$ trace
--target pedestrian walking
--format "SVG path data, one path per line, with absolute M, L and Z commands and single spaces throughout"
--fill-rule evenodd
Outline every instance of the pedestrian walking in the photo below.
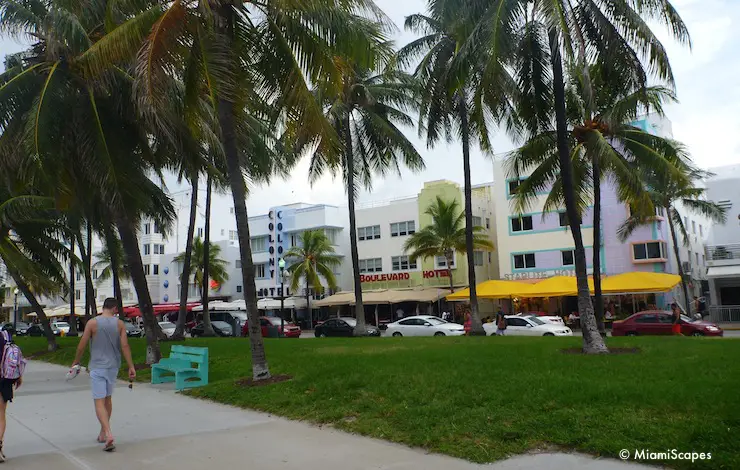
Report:
M 14 391 L 21 387 L 23 381 L 22 377 L 26 363 L 18 346 L 13 343 L 12 337 L 10 332 L 3 330 L 0 334 L 0 351 L 2 354 L 0 362 L 0 462 L 5 462 L 6 458 L 4 454 L 3 446 L 6 427 L 6 414 L 7 404 L 13 401 L 14 395 Z
M 673 320 L 672 331 L 673 335 L 682 335 L 681 331 L 680 318 L 681 312 L 678 304 L 674 302 L 671 305 L 673 316 Z
M 497 326 L 496 335 L 501 336 L 505 336 L 505 331 L 507 327 L 505 315 L 502 309 L 499 306 L 496 316 L 496 324 Z
M 466 315 L 464 323 L 464 327 L 465 335 L 469 335 L 472 328 L 472 323 L 471 314 L 468 312 Z
M 121 364 L 121 353 L 128 364 L 128 374 L 129 380 L 133 380 L 136 374 L 124 324 L 116 315 L 117 303 L 116 298 L 107 298 L 104 302 L 102 312 L 98 317 L 87 322 L 83 335 L 77 348 L 76 355 L 72 367 L 78 366 L 87 345 L 91 341 L 89 369 L 90 373 L 92 393 L 97 417 L 101 426 L 97 441 L 105 445 L 104 451 L 115 451 L 115 442 L 110 423 L 112 412 L 112 396 L 115 383 Z

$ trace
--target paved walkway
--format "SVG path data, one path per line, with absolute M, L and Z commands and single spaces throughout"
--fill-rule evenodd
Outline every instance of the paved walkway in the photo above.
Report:
M 516 457 L 493 465 L 478 465 L 452 458 L 435 455 L 393 444 L 278 418 L 260 413 L 242 410 L 181 396 L 170 390 L 137 383 L 130 392 L 123 383 L 114 396 L 113 426 L 118 448 L 115 453 L 104 453 L 95 442 L 99 427 L 95 418 L 86 375 L 82 374 L 71 382 L 64 381 L 66 368 L 33 361 L 28 366 L 24 383 L 15 400 L 8 408 L 8 427 L 5 440 L 5 450 L 8 460 L 0 469 L 47 470 L 127 470 L 139 468 L 186 470 L 249 468 L 264 470 L 366 470 L 373 469 L 396 470 L 471 470 L 475 469 L 504 470 L 542 469 L 553 470 L 636 470 L 644 467 L 611 460 L 595 460 L 589 457 L 569 454 L 546 454 Z

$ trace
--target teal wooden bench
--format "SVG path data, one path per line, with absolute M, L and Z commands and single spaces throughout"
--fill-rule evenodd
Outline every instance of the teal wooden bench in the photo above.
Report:
M 203 386 L 208 384 L 208 348 L 190 347 L 178 345 L 174 345 L 171 349 L 169 358 L 163 358 L 156 364 L 152 365 L 152 373 L 151 384 L 157 384 L 175 382 L 177 391 L 182 389 Z

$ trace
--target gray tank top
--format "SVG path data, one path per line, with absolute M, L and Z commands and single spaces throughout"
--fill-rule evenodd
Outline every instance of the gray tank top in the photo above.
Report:
M 118 330 L 118 317 L 111 317 L 99 316 L 96 318 L 97 326 L 97 331 L 91 342 L 89 369 L 119 369 L 121 364 L 120 343 L 120 338 Z

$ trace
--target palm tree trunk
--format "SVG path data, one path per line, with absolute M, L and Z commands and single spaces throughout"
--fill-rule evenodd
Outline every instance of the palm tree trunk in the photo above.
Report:
M 74 267 L 74 240 L 70 240 L 70 298 L 69 302 L 70 310 L 70 336 L 78 336 L 77 321 L 75 313 L 75 297 L 76 293 L 75 288 L 75 275 L 76 275 Z
M 464 90 L 460 90 L 458 103 L 461 126 L 461 135 L 463 155 L 464 173 L 464 197 L 466 228 L 465 229 L 466 249 L 471 312 L 471 327 L 470 334 L 474 336 L 485 336 L 485 332 L 478 311 L 478 306 L 473 236 L 472 191 L 470 161 L 470 136 L 468 118 L 467 104 Z
M 608 351 L 602 337 L 599 333 L 590 296 L 587 273 L 585 251 L 582 235 L 580 221 L 576 205 L 573 184 L 573 169 L 568 145 L 564 77 L 558 35 L 554 27 L 549 30 L 549 37 L 553 78 L 556 119 L 557 142 L 560 164 L 560 174 L 563 184 L 563 188 L 566 210 L 575 246 L 575 263 L 578 292 L 578 304 L 584 341 L 583 348 L 584 353 L 604 353 Z
M 198 183 L 199 176 L 197 170 L 191 180 L 191 195 L 189 221 L 185 252 L 185 256 L 183 262 L 183 271 L 181 275 L 180 294 L 180 301 L 178 317 L 176 328 L 173 338 L 179 340 L 184 339 L 187 311 L 187 302 L 191 272 L 191 267 L 194 233 L 197 213 Z
M 203 312 L 204 336 L 216 336 L 211 323 L 209 307 L 209 291 L 210 287 L 209 276 L 210 254 L 210 221 L 211 207 L 212 185 L 212 177 L 209 173 L 207 177 L 207 181 L 205 225 L 205 237 L 203 249 L 203 273 L 202 300 Z
M 94 286 L 92 281 L 91 262 L 91 257 L 92 235 L 91 230 L 88 236 L 88 246 L 86 249 L 80 230 L 76 234 L 79 247 L 83 263 L 83 268 L 85 280 L 85 286 L 86 296 L 85 294 L 86 308 L 84 324 L 89 320 L 91 316 L 97 316 L 94 290 Z
M 51 329 L 50 322 L 43 309 L 27 283 L 22 278 L 7 262 L 6 267 L 18 288 L 30 303 L 33 310 L 37 315 L 37 318 L 41 321 L 47 341 L 47 350 L 51 352 L 57 350 L 58 348 L 55 337 Z
M 140 252 L 138 238 L 132 222 L 125 213 L 121 212 L 116 215 L 118 229 L 123 249 L 126 255 L 132 281 L 137 294 L 139 309 L 142 313 L 147 344 L 146 363 L 151 365 L 160 361 L 161 355 L 159 340 L 165 337 L 154 315 L 153 306 Z
M 593 277 L 594 285 L 595 315 L 599 332 L 602 337 L 606 337 L 606 332 L 604 322 L 604 305 L 601 284 L 600 258 L 601 240 L 601 227 L 600 223 L 601 217 L 601 203 L 600 184 L 601 174 L 598 160 L 595 156 L 592 161 L 594 195 L 593 234 L 594 239 L 593 246 Z
M 450 254 L 445 254 L 446 263 L 447 267 L 447 271 L 449 282 L 450 292 L 454 294 L 454 283 L 452 269 L 453 256 L 448 255 Z
M 249 333 L 253 375 L 253 380 L 262 380 L 271 378 L 265 353 L 257 306 L 257 293 L 255 281 L 255 272 L 252 255 L 251 242 L 246 204 L 246 187 L 242 172 L 236 140 L 234 120 L 234 103 L 219 96 L 218 103 L 218 116 L 228 171 L 229 181 L 233 199 L 242 268 L 243 293 L 247 305 Z M 221 5 L 216 12 L 216 29 L 229 43 L 233 42 L 233 11 L 230 5 Z
M 665 210 L 669 225 L 673 244 L 674 254 L 676 258 L 678 271 L 681 280 L 685 303 L 684 308 L 685 312 L 690 316 L 690 309 L 689 305 L 690 299 L 688 289 L 684 275 L 680 255 L 679 246 L 672 215 L 673 209 L 670 204 L 666 204 Z
M 348 113 L 344 120 L 345 133 L 344 138 L 346 166 L 346 177 L 350 228 L 349 226 L 354 290 L 355 296 L 355 309 L 356 325 L 354 331 L 355 336 L 363 336 L 367 334 L 361 282 L 359 270 L 359 258 L 357 242 L 356 216 L 355 209 L 354 167 L 352 141 L 352 137 L 350 127 L 350 117 Z
M 309 278 L 306 275 L 306 294 L 307 308 L 306 306 L 307 311 L 308 321 L 308 329 L 312 329 L 313 325 L 312 316 L 312 310 L 310 304 Z
M 118 259 L 117 241 L 111 227 L 106 225 L 105 230 L 106 243 L 110 258 L 110 265 L 111 269 L 114 293 L 114 297 L 116 298 L 119 318 L 124 319 L 125 315 L 123 309 L 123 304 L 121 287 L 120 282 L 121 263 L 123 260 Z

